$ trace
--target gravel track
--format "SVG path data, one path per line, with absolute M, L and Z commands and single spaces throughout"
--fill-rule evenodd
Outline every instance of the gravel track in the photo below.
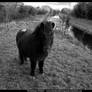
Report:
M 15 39 L 17 31 L 22 28 L 30 28 L 33 30 L 39 22 L 33 22 L 31 20 L 23 21 L 16 21 L 18 22 L 13 21 L 7 24 L 0 25 L 0 66 L 0 89 L 26 89 L 30 90 L 34 92 L 38 92 L 34 89 L 38 89 L 39 92 L 43 92 L 43 89 L 55 89 L 51 91 L 48 90 L 47 92 L 59 92 L 59 90 L 57 89 L 92 89 L 92 55 L 90 54 L 85 50 L 81 47 L 76 45 L 77 44 L 70 43 L 68 38 L 63 37 L 62 32 L 55 30 L 54 41 L 51 51 L 45 61 L 44 68 L 44 75 L 39 75 L 38 71 L 38 67 L 36 70 L 36 78 L 34 79 L 29 75 L 30 71 L 30 62 L 25 62 L 25 64 L 21 66 L 19 65 L 18 52 L 18 48 L 17 50 Z M 61 92 L 68 92 L 70 91 L 64 90 Z M 78 91 L 72 91 L 75 92 L 80 92 Z M 58 91 L 55 91 L 56 88 Z

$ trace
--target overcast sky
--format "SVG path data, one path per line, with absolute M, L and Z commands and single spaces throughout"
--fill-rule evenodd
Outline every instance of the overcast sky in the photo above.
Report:
M 25 6 L 26 5 L 30 5 L 35 7 L 39 6 L 40 7 L 44 5 L 47 5 L 54 9 L 59 9 L 60 10 L 65 7 L 65 8 L 69 8 L 72 9 L 73 7 L 76 3 L 77 2 L 23 2 Z

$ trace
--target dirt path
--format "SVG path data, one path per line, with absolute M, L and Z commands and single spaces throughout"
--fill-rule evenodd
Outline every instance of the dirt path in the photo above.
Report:
M 36 74 L 36 79 L 33 80 L 31 76 L 29 75 L 30 71 L 30 62 L 25 62 L 25 64 L 21 66 L 19 65 L 18 52 L 15 41 L 16 34 L 19 29 L 24 28 L 29 28 L 34 29 L 34 28 L 38 23 L 30 21 L 24 21 L 20 21 L 18 22 L 12 22 L 8 24 L 8 29 L 7 29 L 6 25 L 0 25 L 0 65 L 0 89 L 31 89 L 40 88 L 38 89 L 47 88 L 54 88 L 54 89 L 58 88 L 63 89 L 63 88 L 76 89 L 92 89 L 92 55 L 88 54 L 84 49 L 69 42 L 69 40 L 64 38 L 60 32 L 55 32 L 54 39 L 54 43 L 51 52 L 47 58 L 45 62 L 44 69 L 45 74 L 42 76 L 38 74 L 38 69 L 37 67 Z M 56 91 L 51 91 L 54 92 L 58 92 Z M 32 92 L 36 92 L 35 90 Z

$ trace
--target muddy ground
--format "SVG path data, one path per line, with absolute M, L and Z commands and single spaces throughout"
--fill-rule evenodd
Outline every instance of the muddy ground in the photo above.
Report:
M 78 89 L 92 89 L 92 55 L 87 50 L 76 44 L 76 42 L 72 41 L 70 41 L 67 37 L 62 34 L 62 30 L 55 30 L 54 38 L 54 42 L 51 51 L 45 61 L 44 68 L 44 75 L 39 75 L 38 71 L 38 67 L 36 70 L 36 78 L 34 79 L 29 75 L 30 73 L 30 63 L 29 61 L 24 64 L 20 66 L 19 64 L 18 51 L 15 40 L 16 34 L 19 29 L 26 28 L 31 28 L 31 30 L 33 30 L 39 22 L 38 23 L 36 18 L 34 21 L 30 19 L 24 19 L 26 20 L 17 21 L 13 21 L 9 23 L 6 23 L 0 24 L 0 89 L 23 89 L 31 90 L 30 92 L 45 92 L 44 90 L 45 89 L 49 89 L 46 92 L 61 92 L 59 89 L 76 89 L 72 91 L 72 92 L 80 92 L 75 90 Z M 71 92 L 71 91 L 63 90 L 62 92 Z M 60 26 L 57 26 L 61 28 L 60 24 L 57 24 Z M 55 89 L 53 90 L 49 90 L 50 89 Z M 38 88 L 38 91 L 37 90 Z M 58 90 L 55 90 L 56 89 Z

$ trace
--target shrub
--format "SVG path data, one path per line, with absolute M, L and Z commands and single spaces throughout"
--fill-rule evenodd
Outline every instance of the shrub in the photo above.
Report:
M 78 3 L 78 4 L 74 6 L 74 8 L 71 13 L 72 16 L 79 18 L 91 19 L 92 21 L 92 3 L 90 2 L 82 2 Z
M 39 9 L 37 12 L 38 15 L 42 14 L 41 15 L 48 13 L 46 12 L 48 11 Z

